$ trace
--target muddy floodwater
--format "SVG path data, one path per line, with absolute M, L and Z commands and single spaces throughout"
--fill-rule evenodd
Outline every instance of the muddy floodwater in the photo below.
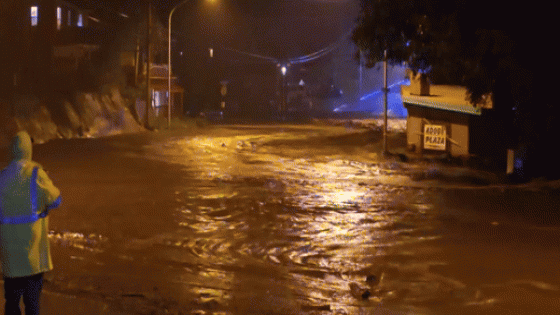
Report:
M 51 214 L 50 235 L 55 269 L 46 276 L 45 290 L 103 301 L 111 310 L 125 314 L 349 314 L 560 314 L 560 193 L 553 183 L 541 182 L 510 186 L 490 181 L 476 181 L 462 169 L 428 163 L 410 163 L 378 157 L 380 137 L 365 130 L 323 126 L 221 126 L 197 132 L 165 131 L 98 139 L 58 140 L 35 146 L 35 159 L 42 163 L 63 193 L 63 205 Z M 403 144 L 403 137 L 392 135 L 389 147 Z M 438 173 L 447 176 L 417 176 Z

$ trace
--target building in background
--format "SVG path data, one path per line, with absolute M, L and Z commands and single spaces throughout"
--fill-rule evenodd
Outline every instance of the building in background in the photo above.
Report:
M 2 0 L 0 6 L 0 13 L 3 18 L 0 25 L 0 44 L 7 49 L 3 49 L 0 64 L 2 89 L 8 93 L 29 93 L 33 91 L 55 90 L 73 87 L 79 77 L 77 73 L 100 47 L 103 42 L 111 31 L 112 25 L 108 23 L 106 17 L 99 15 L 92 10 L 86 10 L 66 1 L 58 0 Z

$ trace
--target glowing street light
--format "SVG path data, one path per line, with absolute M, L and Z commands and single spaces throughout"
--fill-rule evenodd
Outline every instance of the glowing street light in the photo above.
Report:
M 282 84 L 281 88 L 280 103 L 280 114 L 283 121 L 285 118 L 285 113 L 287 106 L 287 92 L 286 81 L 287 67 L 291 64 L 287 64 L 281 65 L 280 63 L 276 65 L 279 66 L 282 76 L 281 84 Z

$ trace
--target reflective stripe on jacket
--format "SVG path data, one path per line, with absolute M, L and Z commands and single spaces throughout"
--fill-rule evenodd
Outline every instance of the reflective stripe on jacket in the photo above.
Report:
M 49 210 L 58 207 L 61 202 L 61 197 L 59 196 L 52 205 L 47 205 L 45 210 L 41 212 L 38 212 L 37 180 L 38 172 L 38 167 L 34 167 L 32 173 L 29 190 L 30 194 L 31 210 L 29 214 L 17 216 L 5 216 L 0 206 L 0 224 L 17 224 L 32 223 L 42 218 L 45 218 L 48 214 Z
M 2 272 L 5 277 L 20 277 L 32 275 L 48 271 L 53 268 L 49 245 L 48 232 L 48 209 L 58 206 L 60 202 L 60 191 L 54 185 L 46 173 L 38 163 L 31 161 L 31 141 L 26 132 L 20 132 L 14 139 L 12 145 L 13 160 L 0 174 L 0 261 L 2 265 Z

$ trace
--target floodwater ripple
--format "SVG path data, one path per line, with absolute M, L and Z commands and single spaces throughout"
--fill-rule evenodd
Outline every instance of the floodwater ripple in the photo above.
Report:
M 425 185 L 411 180 L 405 166 L 358 159 L 341 153 L 315 156 L 304 147 L 266 145 L 267 141 L 293 135 L 271 132 L 267 135 L 218 137 L 203 136 L 160 139 L 147 145 L 140 158 L 174 166 L 167 180 L 114 192 L 103 190 L 97 195 L 129 193 L 123 200 L 123 209 L 92 199 L 92 205 L 79 203 L 75 208 L 86 207 L 106 214 L 110 224 L 95 227 L 96 222 L 106 222 L 91 215 L 91 225 L 80 216 L 68 221 L 81 223 L 73 230 L 56 229 L 49 235 L 61 257 L 66 254 L 72 261 L 62 264 L 59 283 L 67 283 L 62 275 L 79 274 L 70 282 L 75 289 L 84 283 L 105 295 L 143 296 L 157 306 L 170 299 L 193 314 L 223 314 L 234 315 L 257 314 L 457 314 L 510 313 L 520 305 L 543 311 L 560 297 L 556 263 L 560 259 L 557 227 L 544 229 L 519 221 L 492 209 L 515 208 L 517 192 L 491 188 L 461 190 L 436 183 Z M 522 203 L 524 212 L 533 213 L 532 202 Z M 538 207 L 550 206 L 544 197 Z
M 348 162 L 337 159 L 330 162 L 318 162 L 305 159 L 270 158 L 270 149 L 259 157 L 253 152 L 227 152 L 217 142 L 227 143 L 224 139 L 214 139 L 215 143 L 209 143 L 210 139 L 196 139 L 186 143 L 199 149 L 182 149 L 202 154 L 195 160 L 191 159 L 185 164 L 214 184 L 201 189 L 186 186 L 183 193 L 188 196 L 190 210 L 179 209 L 178 225 L 189 231 L 191 241 L 184 245 L 210 266 L 235 270 L 229 277 L 235 278 L 251 270 L 238 271 L 239 265 L 264 265 L 268 269 L 280 268 L 286 287 L 307 306 L 326 303 L 354 305 L 364 302 L 363 292 L 372 296 L 371 303 L 399 300 L 403 304 L 417 304 L 425 300 L 444 299 L 437 284 L 432 284 L 433 290 L 421 284 L 423 280 L 391 279 L 400 276 L 401 271 L 410 272 L 409 264 L 418 259 L 413 249 L 405 250 L 399 248 L 435 241 L 440 237 L 434 213 L 430 212 L 433 207 L 424 189 L 364 184 L 368 178 L 384 172 L 376 167 L 372 168 L 361 162 Z M 386 262 L 395 256 L 406 263 L 402 265 L 392 265 Z M 252 154 L 249 172 L 241 171 L 247 167 L 245 154 Z M 373 286 L 366 281 L 368 277 L 378 278 Z M 260 158 L 268 163 L 253 163 Z M 443 261 L 425 264 L 443 264 Z M 403 291 L 409 297 L 406 303 Z

